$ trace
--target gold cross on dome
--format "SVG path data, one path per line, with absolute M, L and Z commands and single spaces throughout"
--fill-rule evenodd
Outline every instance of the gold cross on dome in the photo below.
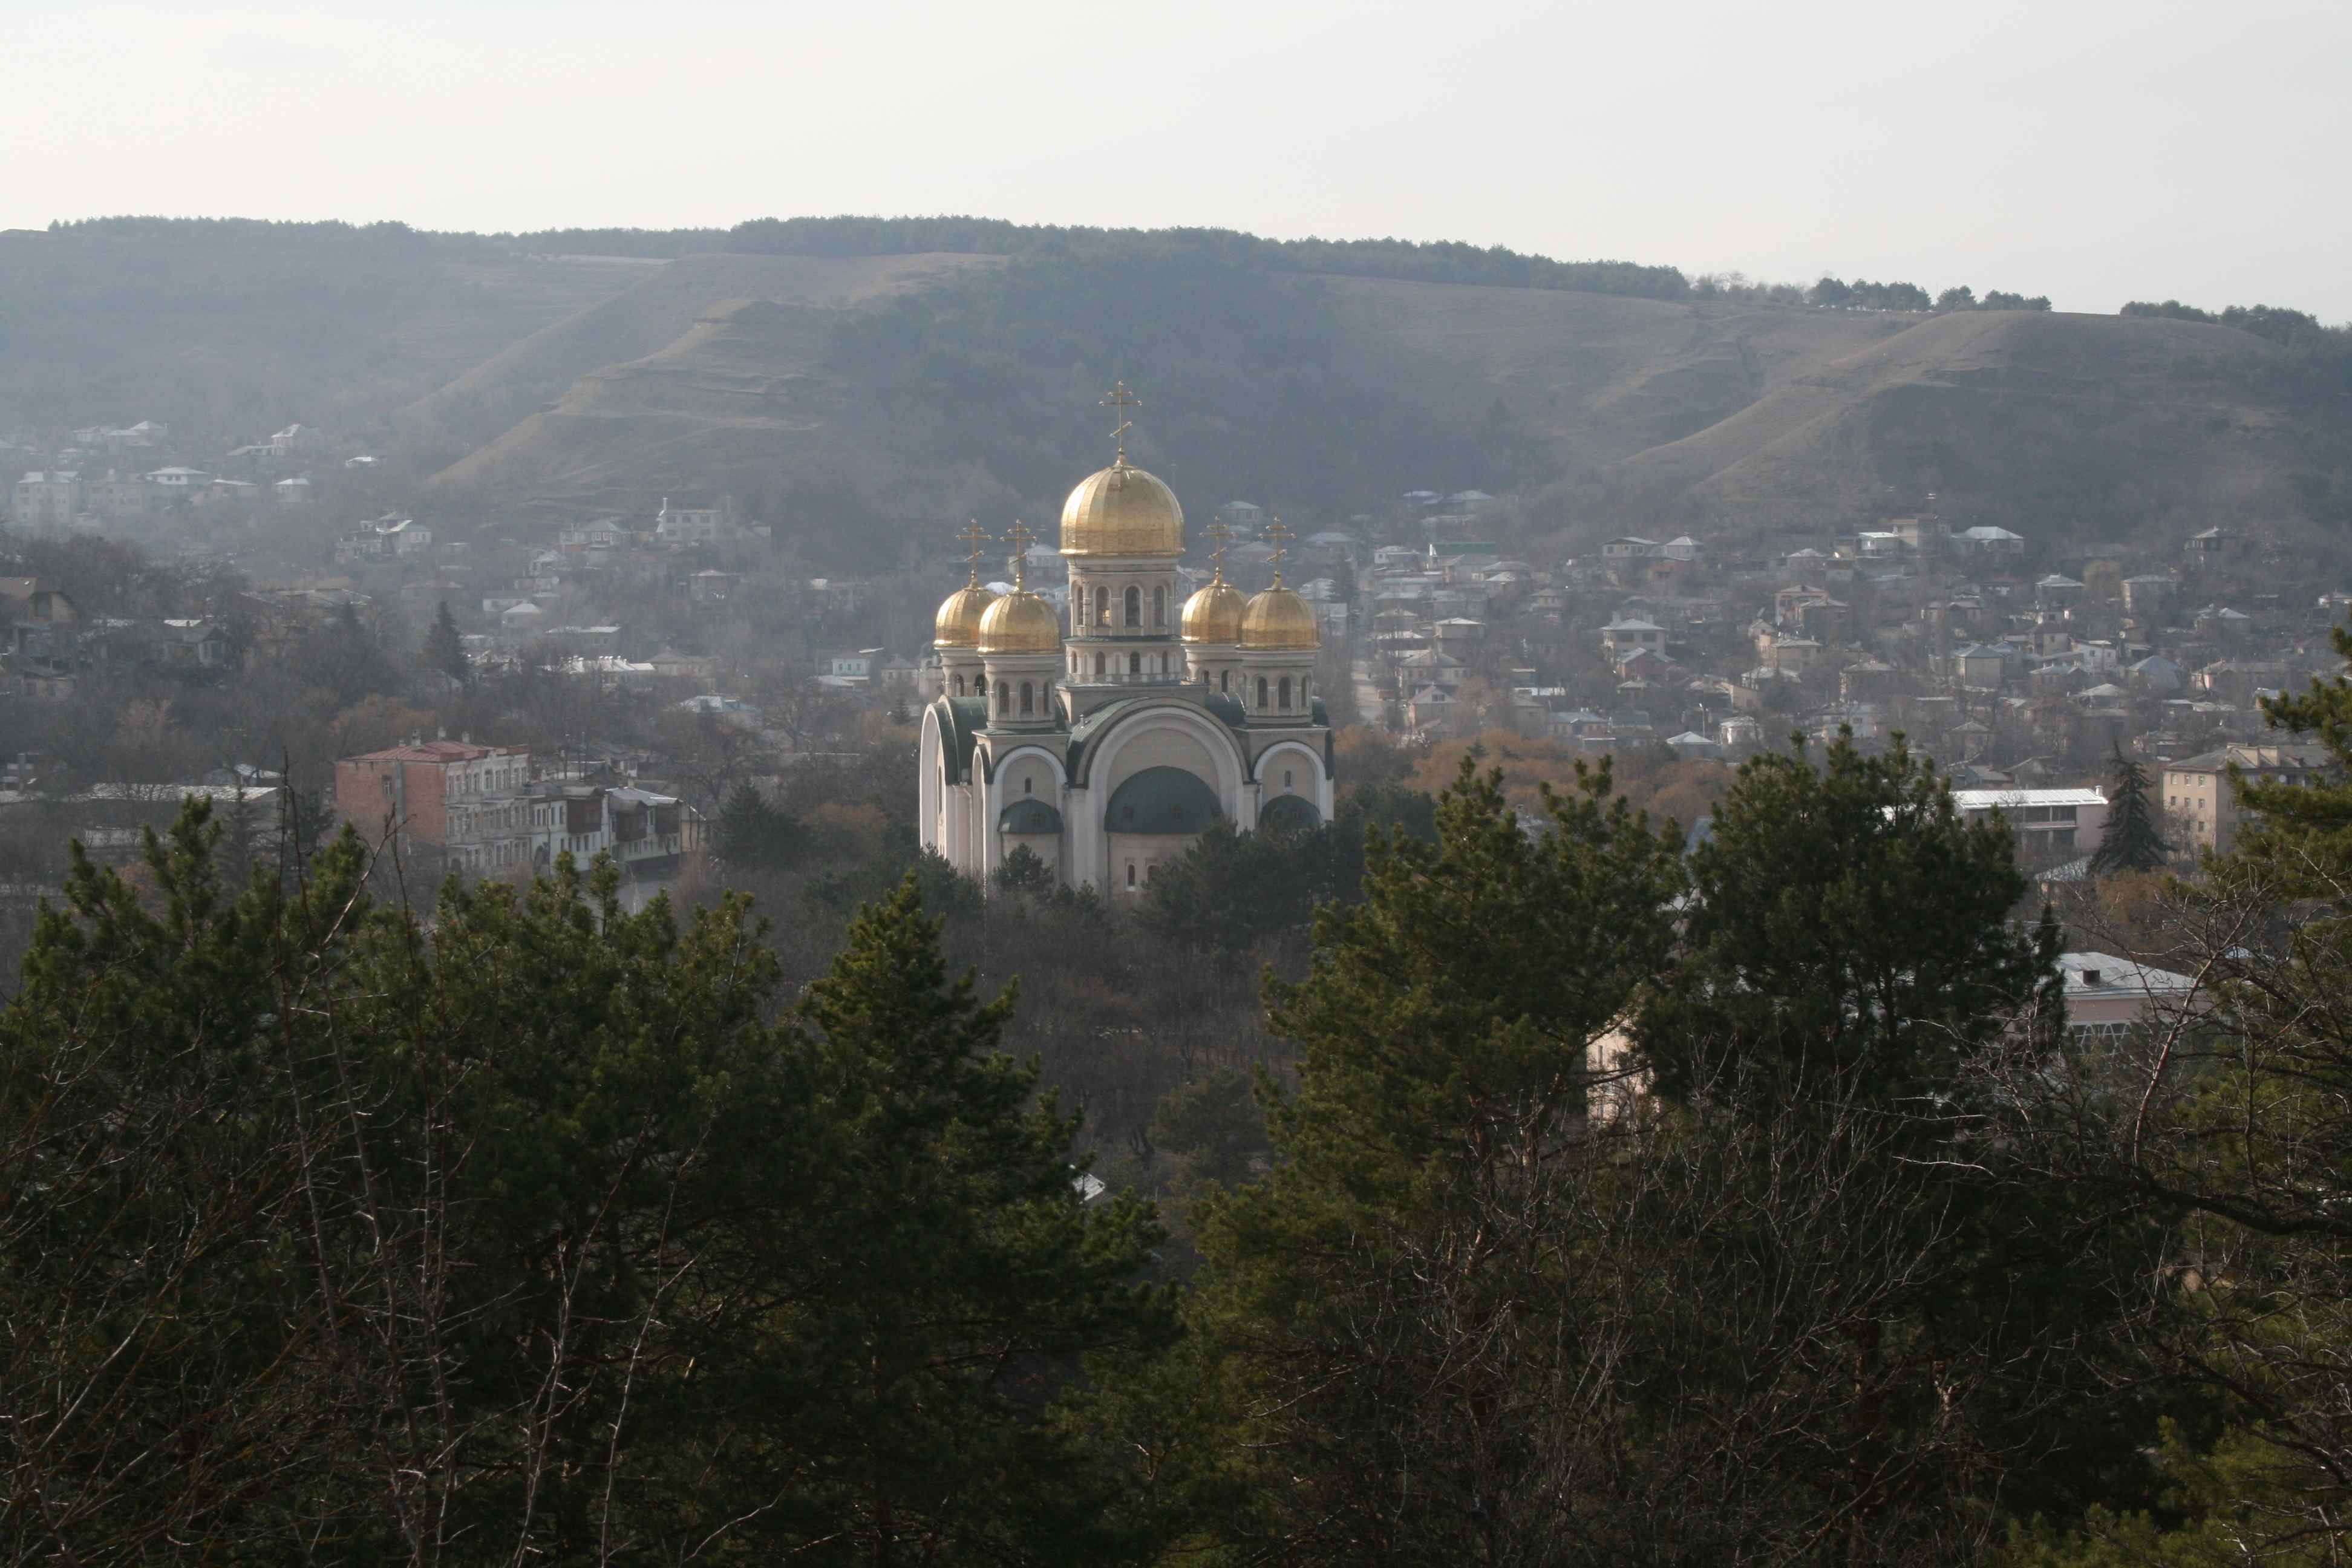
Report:
M 1213 544 L 1213 556 L 1214 566 L 1214 581 L 1223 582 L 1223 569 L 1227 541 L 1231 537 L 1232 530 L 1221 521 L 1213 521 L 1204 531 Z
M 970 564 L 970 585 L 977 586 L 979 583 L 978 568 L 984 552 L 984 546 L 992 539 L 978 523 L 976 518 L 969 521 L 967 527 L 955 536 L 968 544 L 967 557 Z
M 1036 536 L 1027 530 L 1023 522 L 1016 519 L 1005 538 L 1013 553 L 1015 592 L 1025 591 L 1025 551 L 1029 544 L 1034 542 Z
M 1282 569 L 1286 552 L 1286 542 L 1296 535 L 1284 525 L 1277 512 L 1273 516 L 1264 534 L 1265 539 L 1273 544 L 1275 552 L 1273 557 L 1274 586 L 1282 586 Z
M 1120 421 L 1113 432 L 1116 444 L 1116 461 L 1125 463 L 1127 456 L 1125 436 L 1132 426 L 1132 421 L 1125 417 L 1126 409 L 1141 407 L 1142 400 L 1128 389 L 1122 380 L 1115 384 L 1114 390 L 1100 400 L 1100 405 L 1112 408 L 1120 415 Z

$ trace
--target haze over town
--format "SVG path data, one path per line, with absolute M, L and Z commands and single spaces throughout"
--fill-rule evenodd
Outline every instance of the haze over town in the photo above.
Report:
M 19 0 L 10 10 L 0 205 L 0 1563 L 723 1563 L 730 1568 L 2337 1568 L 2352 1542 L 2352 287 L 2344 273 L 2347 12 L 2278 5 L 1885 7 L 553 4 L 184 7 Z

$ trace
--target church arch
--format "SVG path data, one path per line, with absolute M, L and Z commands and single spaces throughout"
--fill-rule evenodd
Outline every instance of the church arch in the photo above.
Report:
M 1106 806 L 1105 827 L 1108 832 L 1129 835 L 1193 835 L 1204 830 L 1223 816 L 1213 790 L 1195 773 L 1175 766 L 1155 766 L 1139 771 L 1117 786 Z
M 1286 834 L 1312 830 L 1321 826 L 1321 813 L 1313 801 L 1300 795 L 1282 795 L 1271 798 L 1260 811 L 1259 830 L 1271 834 Z
M 1285 740 L 1269 748 L 1256 758 L 1249 775 L 1254 781 L 1267 782 L 1279 778 L 1284 768 L 1296 771 L 1301 784 L 1300 793 L 1313 796 L 1324 778 L 1323 760 L 1315 749 L 1298 740 Z

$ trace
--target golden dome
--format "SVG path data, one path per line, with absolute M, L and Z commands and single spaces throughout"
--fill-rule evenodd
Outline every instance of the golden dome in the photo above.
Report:
M 1223 645 L 1238 644 L 1248 602 L 1243 592 L 1219 577 L 1192 594 L 1183 606 L 1181 617 L 1181 638 L 1184 643 Z
M 1021 587 L 991 602 L 980 620 L 977 634 L 977 648 L 982 655 L 1054 653 L 1061 648 L 1061 617 L 1044 598 Z
M 997 595 L 975 583 L 959 589 L 941 603 L 935 618 L 935 647 L 942 648 L 971 648 L 976 647 L 984 613 L 997 601 Z
M 1085 479 L 1067 496 L 1061 521 L 1060 551 L 1066 556 L 1181 556 L 1184 550 L 1184 521 L 1181 507 L 1171 488 L 1152 474 L 1129 464 L 1122 456 L 1113 465 Z
M 1239 640 L 1243 647 L 1255 650 L 1313 650 L 1319 647 L 1318 626 L 1314 612 L 1296 592 L 1278 584 L 1249 598 L 1242 621 Z

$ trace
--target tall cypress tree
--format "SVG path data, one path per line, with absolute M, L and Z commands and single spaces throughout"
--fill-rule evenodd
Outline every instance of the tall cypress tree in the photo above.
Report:
M 473 668 L 465 650 L 462 637 L 446 600 L 440 602 L 436 618 L 425 637 L 423 648 L 423 658 L 427 667 L 461 684 L 469 684 L 473 678 Z
M 2145 769 L 2134 759 L 2126 757 L 2118 746 L 2115 752 L 2110 800 L 2103 838 L 2088 863 L 2093 876 L 2108 876 L 2122 871 L 2152 871 L 2163 867 L 2171 849 L 2163 836 Z

